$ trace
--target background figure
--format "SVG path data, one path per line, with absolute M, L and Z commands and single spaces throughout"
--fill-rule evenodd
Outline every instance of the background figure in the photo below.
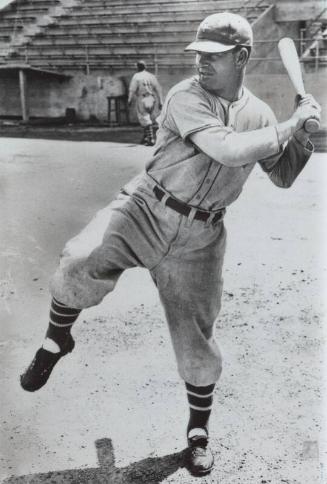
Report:
M 138 61 L 136 65 L 138 72 L 134 74 L 130 82 L 129 91 L 128 103 L 130 106 L 135 97 L 136 103 L 136 110 L 138 119 L 140 124 L 144 130 L 144 135 L 141 143 L 152 147 L 155 143 L 154 123 L 156 111 L 161 109 L 163 103 L 162 98 L 162 89 L 156 77 L 146 70 L 146 65 L 144 61 Z

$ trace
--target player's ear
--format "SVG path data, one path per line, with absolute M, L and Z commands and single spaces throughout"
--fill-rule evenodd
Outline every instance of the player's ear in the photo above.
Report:
M 238 67 L 243 67 L 247 64 L 249 57 L 249 51 L 246 47 L 238 46 L 235 49 L 235 62 Z

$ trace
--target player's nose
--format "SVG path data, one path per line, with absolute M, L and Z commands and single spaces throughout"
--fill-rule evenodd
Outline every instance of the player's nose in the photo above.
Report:
M 196 56 L 196 64 L 199 66 L 204 67 L 209 65 L 209 54 L 207 53 L 202 52 L 198 52 Z

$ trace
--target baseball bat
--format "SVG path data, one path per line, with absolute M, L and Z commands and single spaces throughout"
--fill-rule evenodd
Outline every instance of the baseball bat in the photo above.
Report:
M 280 40 L 278 44 L 278 47 L 281 59 L 296 92 L 301 97 L 305 95 L 305 91 L 300 63 L 296 48 L 293 39 L 285 37 Z M 320 126 L 319 121 L 313 118 L 310 118 L 305 121 L 304 126 L 305 131 L 309 133 L 313 133 L 319 130 Z

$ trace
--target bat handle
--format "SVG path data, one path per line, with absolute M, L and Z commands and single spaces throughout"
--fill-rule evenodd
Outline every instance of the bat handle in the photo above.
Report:
M 304 124 L 304 130 L 308 133 L 313 133 L 317 132 L 320 128 L 320 124 L 318 120 L 314 118 L 310 118 L 306 120 Z

